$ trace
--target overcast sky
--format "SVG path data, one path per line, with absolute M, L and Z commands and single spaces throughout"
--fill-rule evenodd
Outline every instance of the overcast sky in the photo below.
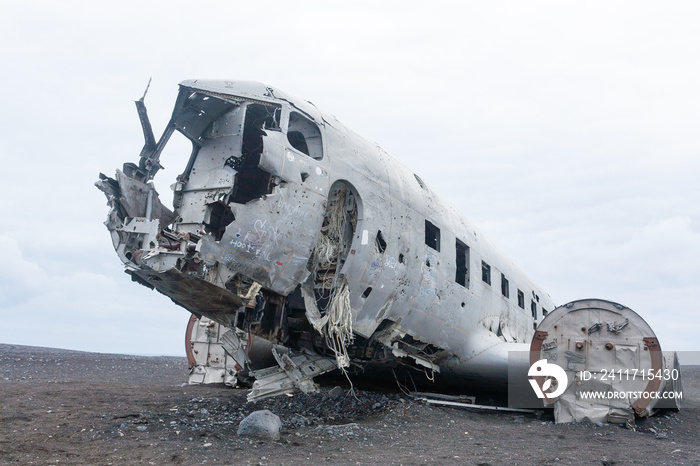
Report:
M 140 97 L 150 76 L 154 79 L 146 100 L 154 129 L 159 135 L 171 115 L 179 82 L 193 77 L 258 80 L 309 100 L 400 159 L 451 201 L 560 304 L 591 296 L 621 303 L 638 312 L 655 330 L 663 349 L 700 350 L 697 336 L 700 314 L 700 2 L 650 2 L 482 1 L 474 2 L 342 2 L 222 2 L 72 2 L 4 1 L 0 34 L 1 158 L 0 181 L 0 342 L 118 353 L 184 354 L 184 331 L 189 314 L 164 296 L 131 282 L 114 252 L 104 222 L 108 210 L 104 195 L 93 186 L 99 172 L 110 175 L 126 161 L 136 162 L 143 140 L 133 101 Z M 163 199 L 172 199 L 169 187 L 189 154 L 168 152 L 155 182 Z

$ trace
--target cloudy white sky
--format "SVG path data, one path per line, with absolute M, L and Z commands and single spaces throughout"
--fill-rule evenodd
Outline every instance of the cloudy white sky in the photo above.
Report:
M 700 6 L 697 2 L 569 1 L 367 2 L 133 2 L 9 1 L 3 2 L 0 35 L 1 158 L 0 183 L 0 342 L 96 351 L 145 354 L 183 354 L 187 313 L 162 295 L 130 282 L 113 250 L 105 226 L 106 200 L 93 185 L 100 171 L 110 175 L 125 161 L 136 161 L 143 141 L 134 106 L 150 77 L 154 78 L 146 101 L 156 134 L 162 131 L 172 109 L 179 81 L 190 78 L 255 79 L 308 99 L 396 157 L 445 195 L 560 304 L 579 298 L 598 297 L 623 303 L 641 314 L 655 330 L 664 349 L 700 350 L 697 335 L 700 318 Z M 168 186 L 182 169 L 183 154 L 166 154 L 156 183 L 163 198 L 169 198 Z

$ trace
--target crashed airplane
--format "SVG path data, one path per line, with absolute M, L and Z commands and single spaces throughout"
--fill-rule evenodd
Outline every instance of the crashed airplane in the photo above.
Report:
M 478 229 L 411 170 L 310 103 L 258 82 L 190 80 L 181 83 L 172 116 L 160 140 L 154 138 L 143 98 L 136 102 L 145 138 L 138 164 L 126 162 L 113 179 L 101 174 L 97 185 L 106 195 L 111 208 L 106 224 L 118 255 L 132 280 L 163 293 L 193 314 L 188 331 L 188 353 L 191 365 L 221 367 L 215 381 L 233 384 L 242 379 L 254 380 L 249 401 L 298 390 L 311 392 L 317 389 L 313 377 L 336 370 L 390 377 L 394 368 L 415 371 L 419 376 L 451 382 L 480 383 L 504 389 L 508 381 L 508 351 L 528 351 L 535 340 L 543 344 L 543 333 L 534 334 L 539 324 L 555 307 L 549 295 L 485 238 Z M 161 203 L 152 181 L 161 168 L 161 153 L 176 130 L 191 142 L 189 161 L 173 185 L 173 211 Z M 200 382 L 213 381 L 203 369 Z M 224 350 L 214 356 L 211 343 Z M 195 351 L 207 355 L 198 364 Z M 541 352 L 553 349 L 546 341 Z M 214 330 L 198 334 L 198 328 Z

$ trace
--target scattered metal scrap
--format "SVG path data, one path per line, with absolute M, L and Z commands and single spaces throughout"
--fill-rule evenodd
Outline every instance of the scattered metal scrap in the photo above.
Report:
M 473 409 L 491 411 L 515 412 L 533 414 L 537 412 L 537 409 L 516 408 L 500 406 L 484 405 L 480 405 L 469 403 L 463 403 L 439 399 L 423 398 L 417 398 L 420 400 L 430 404 L 449 406 Z

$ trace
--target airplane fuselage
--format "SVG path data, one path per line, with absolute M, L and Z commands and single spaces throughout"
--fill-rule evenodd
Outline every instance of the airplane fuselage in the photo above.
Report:
M 527 348 L 537 322 L 555 307 L 547 293 L 535 284 L 506 256 L 493 246 L 474 225 L 414 173 L 377 146 L 348 129 L 334 117 L 320 112 L 311 104 L 259 83 L 192 80 L 180 83 L 180 93 L 169 125 L 159 143 L 143 148 L 140 166 L 128 166 L 117 178 L 123 194 L 128 183 L 141 189 L 138 199 L 150 204 L 136 214 L 120 204 L 121 212 L 113 207 L 108 224 L 118 253 L 135 280 L 159 290 L 196 315 L 205 316 L 225 326 L 240 329 L 294 349 L 328 354 L 329 340 L 320 336 L 317 323 L 338 310 L 341 293 L 349 313 L 344 320 L 354 336 L 345 348 L 353 365 L 399 358 L 418 368 L 477 379 L 504 378 L 507 350 Z M 173 186 L 175 210 L 172 214 L 160 204 L 148 183 L 158 171 L 160 152 L 176 129 L 192 141 L 193 150 L 188 165 Z

